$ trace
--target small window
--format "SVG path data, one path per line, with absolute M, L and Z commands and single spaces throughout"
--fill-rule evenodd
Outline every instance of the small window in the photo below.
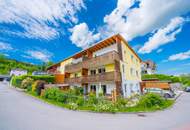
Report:
M 91 92 L 96 92 L 96 85 L 92 85 L 90 86 Z
M 76 72 L 74 75 L 75 78 L 79 76 L 78 75 Z
M 131 59 L 133 62 L 134 57 L 135 56 L 131 55 Z
M 139 77 L 138 71 L 136 71 L 136 76 Z
M 91 70 L 90 73 L 92 75 L 96 75 L 96 70 Z
M 105 68 L 99 68 L 98 71 L 99 74 L 104 73 L 105 73 Z
M 133 75 L 133 68 L 130 69 L 130 74 Z
M 125 73 L 125 69 L 124 66 L 125 68 L 124 64 L 122 65 L 123 73 Z
M 124 85 L 125 91 L 126 93 L 127 91 L 127 84 Z

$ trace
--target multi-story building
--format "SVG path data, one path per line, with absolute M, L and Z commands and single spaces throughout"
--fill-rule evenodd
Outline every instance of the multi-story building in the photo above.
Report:
M 106 95 L 111 95 L 111 93 L 115 88 L 118 95 L 122 95 L 125 97 L 127 97 L 134 93 L 140 93 L 141 69 L 141 60 L 139 57 L 124 39 L 121 35 L 117 34 L 94 45 L 78 53 L 77 53 L 70 57 L 48 68 L 48 72 L 56 74 L 56 81 L 60 83 L 67 84 L 71 87 L 76 87 L 80 86 L 84 87 L 85 93 L 94 92 L 98 94 L 100 90 Z
M 151 60 L 146 60 L 148 61 L 143 61 L 141 64 L 141 73 L 144 74 L 154 74 L 156 70 L 156 64 Z

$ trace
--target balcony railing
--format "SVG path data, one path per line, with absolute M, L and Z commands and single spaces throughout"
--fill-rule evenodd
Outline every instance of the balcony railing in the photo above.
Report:
M 109 52 L 100 56 L 95 57 L 91 58 L 84 58 L 83 61 L 76 64 L 73 64 L 65 66 L 65 72 L 71 73 L 74 72 L 81 70 L 82 68 L 86 68 L 86 69 L 90 68 L 94 68 L 108 64 L 114 63 L 116 59 L 118 62 L 119 60 L 119 56 L 117 52 L 116 51 L 112 51 L 110 52 Z
M 92 75 L 85 76 L 73 78 L 65 78 L 65 83 L 70 84 L 72 84 L 81 83 L 79 84 L 86 83 L 100 82 L 113 81 L 111 82 L 121 81 L 121 77 L 119 72 L 115 72 L 116 71 L 112 72 L 108 72 L 100 74 Z

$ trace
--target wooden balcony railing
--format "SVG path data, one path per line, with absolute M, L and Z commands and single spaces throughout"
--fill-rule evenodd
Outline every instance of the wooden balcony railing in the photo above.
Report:
M 119 55 L 116 51 L 113 51 L 109 52 L 100 56 L 95 57 L 91 58 L 84 58 L 83 61 L 76 64 L 73 64 L 65 66 L 65 72 L 71 73 L 74 72 L 81 70 L 83 68 L 89 69 L 90 68 L 94 68 L 108 64 L 114 63 L 115 61 L 119 61 Z
M 80 83 L 80 84 L 85 83 L 100 82 L 113 81 L 113 82 L 120 81 L 121 81 L 121 76 L 119 72 L 115 72 L 115 71 L 113 72 L 108 72 L 100 74 L 92 75 L 85 76 L 73 78 L 65 78 L 65 83 L 69 84 L 73 84 Z

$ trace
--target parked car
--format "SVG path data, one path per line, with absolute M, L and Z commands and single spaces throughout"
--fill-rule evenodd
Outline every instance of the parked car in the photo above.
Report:
M 185 92 L 190 92 L 190 87 L 186 87 L 185 90 Z
M 158 88 L 146 88 L 142 91 L 145 93 L 156 93 L 164 97 L 165 98 L 174 98 L 175 97 L 175 93 L 171 90 L 165 90 Z

